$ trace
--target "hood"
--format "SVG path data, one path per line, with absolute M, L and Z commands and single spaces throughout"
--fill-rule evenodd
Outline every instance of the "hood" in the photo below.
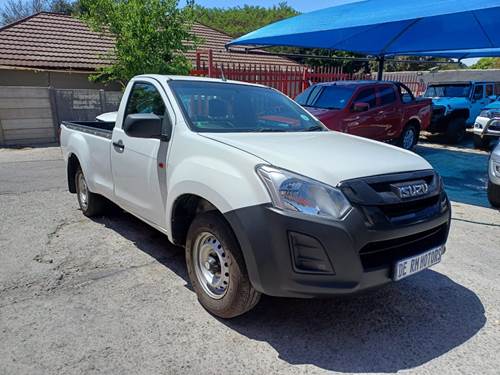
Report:
M 335 114 L 339 112 L 339 110 L 335 109 L 316 108 L 314 107 L 306 107 L 305 109 L 310 113 L 318 118 L 319 118 L 330 115 Z
M 495 101 L 487 105 L 484 109 L 500 109 L 500 101 L 496 100 L 498 101 Z
M 432 102 L 434 106 L 448 106 L 452 108 L 469 108 L 470 104 L 470 102 L 468 98 L 458 97 L 440 97 L 438 98 L 432 98 Z
M 341 117 L 342 111 L 337 109 L 328 109 L 320 108 L 306 107 L 306 110 L 327 126 L 329 129 L 334 130 L 341 131 L 341 122 L 339 121 Z
M 254 155 L 271 165 L 291 171 L 328 184 L 335 187 L 341 181 L 356 178 L 384 174 L 428 169 L 432 169 L 431 165 L 421 157 L 411 152 L 386 144 L 337 132 L 318 132 L 310 133 L 298 132 L 296 133 L 199 133 L 203 136 L 229 145 Z

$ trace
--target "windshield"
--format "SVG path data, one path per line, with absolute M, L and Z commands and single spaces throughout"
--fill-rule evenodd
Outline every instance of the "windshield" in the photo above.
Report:
M 309 88 L 297 96 L 296 102 L 306 107 L 310 107 L 326 109 L 343 109 L 348 103 L 354 91 L 353 87 L 346 86 L 328 85 L 330 86 L 317 85 Z
M 324 126 L 294 102 L 278 92 L 269 88 L 240 84 L 199 81 L 176 80 L 169 83 L 192 129 L 198 132 L 281 132 L 320 131 L 327 130 Z
M 428 98 L 437 97 L 469 97 L 471 85 L 469 84 L 455 84 L 451 85 L 432 85 L 428 87 L 423 97 L 430 97 Z

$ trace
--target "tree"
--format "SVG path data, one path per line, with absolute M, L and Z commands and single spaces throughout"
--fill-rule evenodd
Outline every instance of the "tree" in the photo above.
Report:
M 48 10 L 49 5 L 47 0 L 8 0 L 1 11 L 1 20 L 2 24 L 8 24 L 29 16 L 33 14 L 41 11 Z
M 478 62 L 471 66 L 472 69 L 500 69 L 500 58 L 488 57 L 486 58 L 481 58 Z
M 268 8 L 259 6 L 250 6 L 248 5 L 224 8 L 208 8 L 198 5 L 194 6 L 193 10 L 196 20 L 201 23 L 232 36 L 237 37 L 245 34 L 256 29 L 277 21 L 300 14 L 296 10 L 289 6 L 283 1 L 278 4 Z
M 8 0 L 4 7 L 0 12 L 0 24 L 5 25 L 16 21 L 42 11 L 48 11 L 67 14 L 73 14 L 78 12 L 80 8 L 80 0 L 73 1 L 69 0 Z
M 52 0 L 50 4 L 50 11 L 53 12 L 67 14 L 76 14 L 79 8 L 79 1 L 61 0 Z
M 178 0 L 81 0 L 82 6 L 86 10 L 80 16 L 94 31 L 113 34 L 116 40 L 115 47 L 111 52 L 114 62 L 111 66 L 100 68 L 91 79 L 102 82 L 119 81 L 124 87 L 129 79 L 138 74 L 188 74 L 191 68 L 190 61 L 185 57 L 184 53 L 195 48 L 198 40 L 191 32 L 193 17 L 192 8 L 194 3 L 190 0 L 184 8 L 178 7 Z

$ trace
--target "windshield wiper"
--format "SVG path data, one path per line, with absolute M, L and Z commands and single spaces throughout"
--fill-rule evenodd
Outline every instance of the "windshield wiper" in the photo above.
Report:
M 286 130 L 285 129 L 275 128 L 259 128 L 255 130 L 257 131 L 255 132 L 286 132 Z
M 322 126 L 318 125 L 315 125 L 305 129 L 305 131 L 309 132 L 312 131 L 324 131 L 324 128 Z

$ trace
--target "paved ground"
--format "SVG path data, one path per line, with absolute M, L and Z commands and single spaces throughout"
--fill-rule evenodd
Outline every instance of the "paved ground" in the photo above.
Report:
M 301 300 L 266 298 L 248 315 L 229 321 L 218 320 L 202 310 L 188 284 L 182 251 L 168 244 L 165 237 L 129 215 L 120 212 L 95 220 L 86 219 L 77 208 L 76 197 L 66 192 L 64 170 L 58 148 L 0 151 L 0 374 L 111 374 L 132 373 L 155 374 L 281 374 L 351 373 L 484 374 L 498 374 L 500 338 L 500 212 L 486 207 L 484 184 L 487 155 L 456 149 L 445 149 L 424 143 L 417 151 L 429 159 L 442 173 L 454 203 L 453 223 L 447 253 L 440 265 L 411 278 L 377 291 L 354 297 L 323 300 Z

